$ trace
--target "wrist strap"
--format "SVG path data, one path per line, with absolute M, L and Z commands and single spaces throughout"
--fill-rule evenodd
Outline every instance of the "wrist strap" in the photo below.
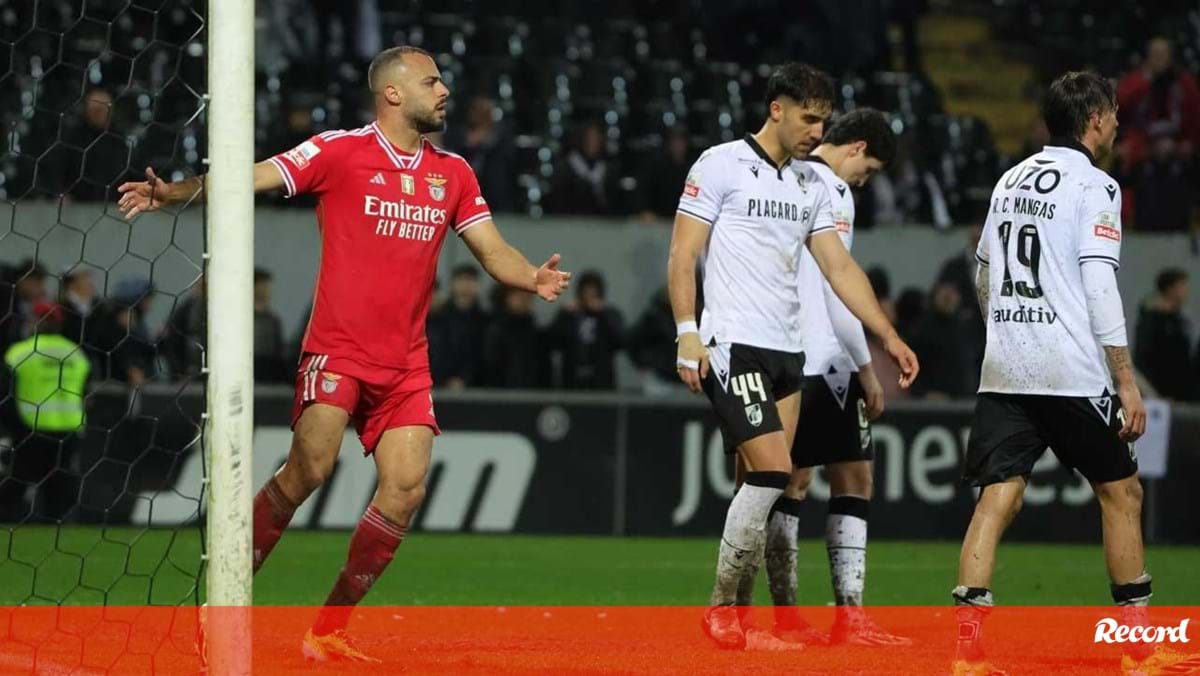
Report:
M 687 333 L 698 333 L 698 326 L 694 320 L 687 320 L 689 321 L 677 322 L 677 337 Z

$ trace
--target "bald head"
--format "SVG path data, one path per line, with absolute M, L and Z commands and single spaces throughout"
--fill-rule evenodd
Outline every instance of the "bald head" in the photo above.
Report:
M 394 76 L 395 69 L 403 65 L 405 57 L 409 55 L 420 56 L 433 60 L 432 54 L 420 48 L 411 46 L 398 46 L 381 51 L 371 62 L 368 69 L 368 83 L 372 92 L 381 94 L 381 89 L 389 78 Z
M 1170 67 L 1172 60 L 1172 46 L 1170 41 L 1163 37 L 1159 36 L 1150 40 L 1147 46 L 1146 61 L 1146 68 L 1150 71 L 1152 75 L 1157 75 L 1165 71 Z
M 405 124 L 421 134 L 442 131 L 445 127 L 445 108 L 449 93 L 434 59 L 429 53 L 419 48 L 408 46 L 401 46 L 387 49 L 379 53 L 373 60 L 368 69 L 368 83 L 375 97 L 377 114 L 381 120 L 402 118 Z

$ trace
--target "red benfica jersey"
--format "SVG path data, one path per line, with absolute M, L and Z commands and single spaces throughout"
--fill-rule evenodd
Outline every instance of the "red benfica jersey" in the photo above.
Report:
M 269 160 L 282 173 L 287 196 L 313 192 L 320 198 L 316 211 L 322 239 L 321 261 L 311 318 L 303 341 L 304 352 L 352 360 L 370 368 L 417 369 L 429 367 L 425 322 L 430 303 L 439 253 L 449 228 L 460 234 L 491 216 L 471 167 L 461 156 L 439 149 L 424 139 L 415 155 L 402 152 L 387 140 L 375 122 L 357 130 L 324 132 Z

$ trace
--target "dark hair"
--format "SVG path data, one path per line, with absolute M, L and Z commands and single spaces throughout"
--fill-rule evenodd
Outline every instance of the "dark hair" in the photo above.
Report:
M 891 294 L 891 289 L 890 278 L 886 270 L 881 266 L 874 266 L 866 271 L 867 276 L 873 290 L 877 298 L 881 300 L 889 299 Z
M 1046 95 L 1043 105 L 1043 116 L 1049 133 L 1054 137 L 1064 137 L 1078 140 L 1085 132 L 1092 115 L 1116 109 L 1116 99 L 1114 87 L 1109 80 L 1091 71 L 1072 71 L 1061 76 L 1052 83 Z
M 926 295 L 921 289 L 913 287 L 907 287 L 901 291 L 896 300 L 895 306 L 897 330 L 904 336 L 911 329 L 920 318 L 924 312 L 925 307 Z
M 381 72 L 401 60 L 407 54 L 417 54 L 434 59 L 433 55 L 427 51 L 415 46 L 404 45 L 385 49 L 375 56 L 368 68 L 367 79 L 370 90 L 376 92 L 378 84 L 377 79 Z
M 866 153 L 886 166 L 893 160 L 896 152 L 896 139 L 886 116 L 880 111 L 870 108 L 860 108 L 837 117 L 827 129 L 821 142 L 833 145 L 844 145 L 860 141 L 866 141 Z
M 1166 268 L 1157 275 L 1155 283 L 1159 293 L 1164 293 L 1179 282 L 1187 280 L 1188 276 L 1184 270 L 1177 268 Z
M 255 284 L 266 281 L 271 281 L 273 278 L 273 274 L 264 268 L 259 267 L 255 267 L 253 280 Z
M 462 276 L 470 277 L 475 280 L 478 280 L 480 276 L 477 268 L 473 265 L 469 263 L 465 263 L 457 266 L 452 270 L 451 277 L 452 280 Z
M 14 275 L 14 279 L 19 281 L 27 279 L 34 280 L 44 280 L 47 276 L 47 272 L 45 268 L 33 258 L 26 258 L 19 262 L 13 269 Z
M 768 106 L 774 101 L 785 96 L 800 104 L 823 104 L 832 106 L 835 100 L 835 87 L 832 78 L 824 72 L 806 64 L 795 62 L 790 62 L 776 67 L 769 77 L 766 90 L 766 102 Z
M 577 283 L 577 295 L 582 295 L 586 287 L 595 287 L 601 297 L 605 297 L 606 291 L 606 283 L 602 274 L 596 270 L 586 270 L 580 274 Z
M 64 287 L 72 284 L 81 279 L 92 274 L 92 272 L 86 264 L 77 264 L 62 271 L 61 276 L 62 284 Z

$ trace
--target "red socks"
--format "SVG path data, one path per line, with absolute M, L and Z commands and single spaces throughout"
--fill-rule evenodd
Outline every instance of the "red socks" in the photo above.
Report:
M 372 504 L 368 506 L 350 541 L 348 558 L 313 627 L 314 634 L 324 635 L 343 628 L 347 625 L 354 606 L 360 602 L 393 559 L 395 551 L 403 539 L 407 529 L 389 520 Z
M 257 573 L 285 530 L 298 506 L 290 501 L 283 493 L 274 475 L 255 496 L 253 504 L 253 572 Z

